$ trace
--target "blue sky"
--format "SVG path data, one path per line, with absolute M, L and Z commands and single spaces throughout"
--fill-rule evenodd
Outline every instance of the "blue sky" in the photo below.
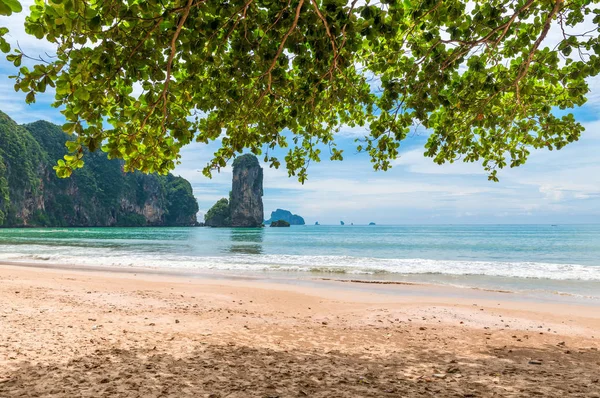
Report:
M 587 127 L 580 141 L 572 144 L 560 151 L 534 151 L 526 165 L 516 169 L 506 169 L 499 172 L 500 183 L 490 183 L 480 165 L 461 163 L 439 166 L 423 156 L 426 132 L 422 131 L 402 143 L 401 156 L 390 171 L 374 172 L 366 154 L 356 154 L 354 139 L 364 135 L 363 128 L 343 129 L 337 139 L 339 149 L 344 149 L 345 158 L 343 162 L 324 161 L 309 167 L 309 179 L 303 186 L 293 178 L 288 178 L 285 169 L 274 170 L 264 165 L 265 217 L 277 208 L 284 208 L 303 216 L 308 223 L 336 224 L 343 219 L 346 223 L 365 224 L 372 221 L 381 224 L 421 223 L 428 224 L 455 223 L 600 223 L 600 79 L 594 78 L 590 83 L 589 103 L 572 113 Z M 181 165 L 174 171 L 191 182 L 201 210 L 199 217 L 218 199 L 227 196 L 231 185 L 231 170 L 229 166 L 209 180 L 200 172 L 218 146 L 218 142 L 209 145 L 193 144 L 183 149 Z M 23 93 L 14 93 L 12 80 L 7 77 L 15 72 L 14 68 L 1 57 L 0 64 L 0 109 L 21 124 L 42 119 L 62 124 L 63 120 L 58 110 L 50 107 L 52 93 L 39 97 L 36 104 L 26 106 Z M 22 28 L 23 14 L 0 19 L 0 26 L 8 26 L 11 30 L 10 42 L 17 41 L 28 54 L 52 53 L 52 45 L 24 34 Z M 25 6 L 33 1 L 24 1 Z

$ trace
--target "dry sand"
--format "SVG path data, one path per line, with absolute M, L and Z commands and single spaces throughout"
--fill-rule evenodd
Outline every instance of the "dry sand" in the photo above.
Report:
M 0 397 L 373 397 L 600 397 L 600 307 L 569 303 L 537 303 L 510 295 L 486 292 L 465 293 L 429 286 L 373 286 L 366 290 L 348 288 L 349 283 L 316 282 L 311 286 L 243 280 L 204 279 L 159 275 L 21 267 L 0 264 Z

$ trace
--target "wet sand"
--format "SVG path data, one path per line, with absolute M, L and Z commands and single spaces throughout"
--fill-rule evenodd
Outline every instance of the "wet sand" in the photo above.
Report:
M 29 397 L 353 397 L 513 397 L 538 396 L 600 397 L 600 306 L 565 301 L 539 302 L 513 294 L 415 285 L 374 285 L 319 281 L 303 283 L 257 281 L 250 278 L 226 279 L 93 270 L 26 267 L 0 264 L 0 397 L 24 396 Z

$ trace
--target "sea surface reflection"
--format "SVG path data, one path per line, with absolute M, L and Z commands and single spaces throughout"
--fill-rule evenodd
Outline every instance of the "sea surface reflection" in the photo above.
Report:
M 229 237 L 230 239 L 230 244 L 228 247 L 228 252 L 238 254 L 263 254 L 264 228 L 244 228 L 242 229 L 231 229 Z

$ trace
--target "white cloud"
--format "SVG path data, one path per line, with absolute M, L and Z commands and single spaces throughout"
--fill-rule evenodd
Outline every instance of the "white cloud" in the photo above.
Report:
M 369 135 L 369 130 L 367 126 L 356 126 L 352 127 L 347 125 L 342 125 L 340 131 L 334 136 L 338 137 L 351 138 L 362 138 Z
M 441 165 L 434 163 L 433 159 L 425 156 L 424 154 L 425 150 L 424 148 L 418 148 L 401 154 L 399 158 L 394 161 L 394 165 L 406 167 L 411 173 L 428 174 L 443 174 L 466 175 L 485 175 L 485 171 L 480 163 L 466 163 L 462 161 L 458 161 L 453 163 L 448 163 Z

